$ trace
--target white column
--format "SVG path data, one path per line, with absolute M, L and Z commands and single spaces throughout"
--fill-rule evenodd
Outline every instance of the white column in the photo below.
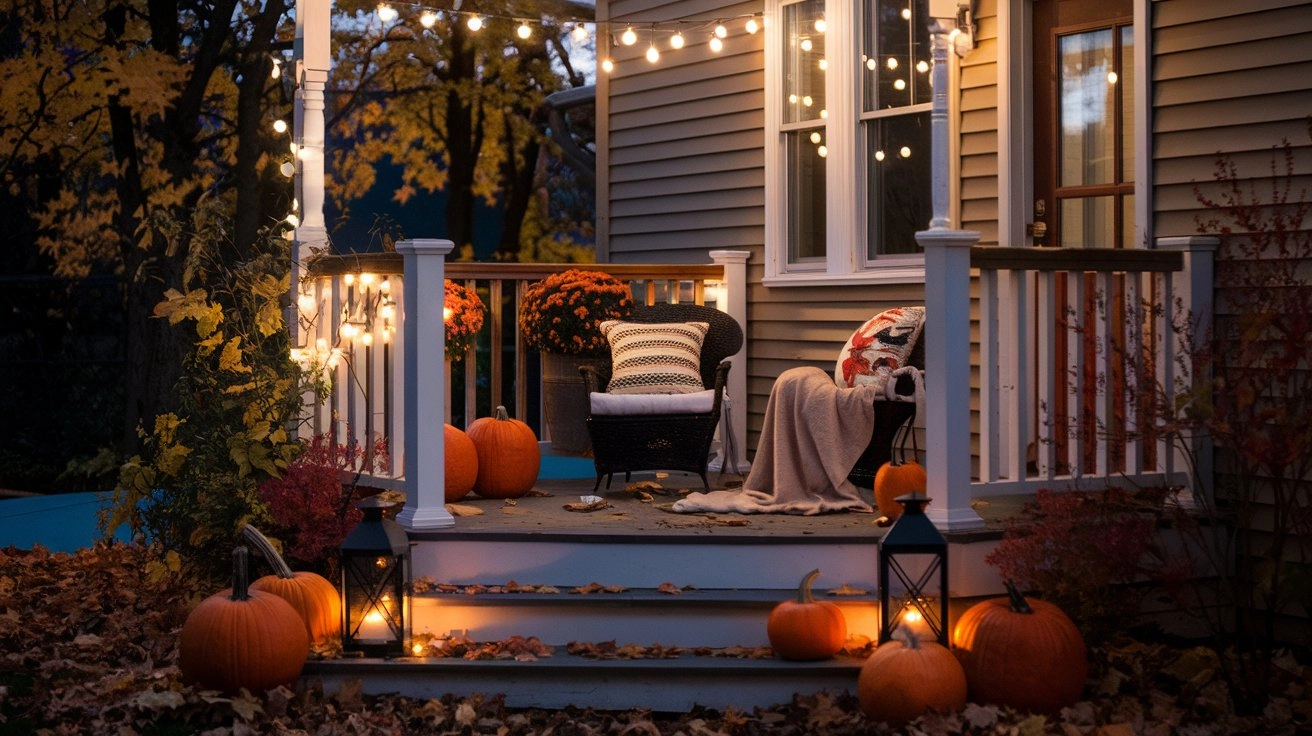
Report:
M 399 240 L 395 248 L 403 257 L 404 302 L 401 318 L 405 347 L 403 374 L 406 400 L 403 405 L 404 423 L 404 463 L 406 504 L 396 520 L 408 529 L 429 529 L 454 526 L 454 519 L 445 506 L 445 463 L 444 430 L 447 376 L 445 359 L 444 304 L 444 259 L 454 248 L 453 241 L 436 239 Z
M 738 353 L 734 355 L 726 389 L 730 398 L 728 411 L 729 423 L 734 441 L 734 456 L 727 459 L 735 471 L 746 468 L 747 404 L 746 388 L 747 382 L 747 287 L 746 264 L 751 252 L 732 250 L 716 250 L 709 253 L 713 262 L 721 265 L 724 269 L 725 304 L 717 306 L 736 320 L 744 332 L 744 342 Z M 724 471 L 724 462 L 722 458 L 720 470 Z
M 293 59 L 296 84 L 293 117 L 293 142 L 296 148 L 296 174 L 294 192 L 298 205 L 299 224 L 294 233 L 290 290 L 293 308 L 304 272 L 303 263 L 313 251 L 329 247 L 323 211 L 325 136 L 324 95 L 330 62 L 331 30 L 331 0 L 304 0 L 297 5 Z M 288 321 L 292 332 L 293 344 L 297 344 L 297 319 Z

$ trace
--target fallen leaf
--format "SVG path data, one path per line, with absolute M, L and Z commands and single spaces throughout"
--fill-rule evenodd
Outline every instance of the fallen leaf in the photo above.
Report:
M 446 508 L 454 517 L 465 517 L 481 515 L 485 514 L 484 510 L 478 507 L 462 504 L 453 504 L 446 504 Z
M 657 592 L 665 594 L 678 595 L 683 592 L 680 588 L 673 583 L 669 582 L 662 582 L 657 588 Z
M 608 508 L 610 507 L 610 503 L 604 499 L 588 503 L 584 502 L 567 503 L 563 505 L 564 510 L 575 512 L 592 512 Z
M 838 587 L 830 590 L 826 594 L 836 596 L 854 596 L 867 594 L 869 591 L 864 589 L 858 588 L 845 583 Z

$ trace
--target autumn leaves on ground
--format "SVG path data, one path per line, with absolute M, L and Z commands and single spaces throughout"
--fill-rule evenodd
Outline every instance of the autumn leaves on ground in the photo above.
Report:
M 328 693 L 311 683 L 293 690 L 281 686 L 261 695 L 227 696 L 183 684 L 178 667 L 178 635 L 194 600 L 177 585 L 167 562 L 155 550 L 131 545 L 99 546 L 71 555 L 9 549 L 0 554 L 0 731 L 6 734 L 215 733 L 256 734 L 669 734 L 882 734 L 899 732 L 933 734 L 1044 734 L 1114 736 L 1134 734 L 1305 734 L 1312 720 L 1312 670 L 1286 655 L 1277 661 L 1275 694 L 1261 716 L 1241 717 L 1234 714 L 1213 651 L 1124 641 L 1091 651 L 1091 673 L 1081 701 L 1055 715 L 1031 715 L 974 703 L 955 713 L 923 715 L 900 731 L 872 722 L 858 709 L 855 696 L 810 695 L 801 681 L 794 702 L 748 713 L 701 710 L 685 714 L 657 714 L 645 711 L 601 712 L 581 708 L 556 711 L 507 709 L 496 695 L 421 701 L 397 696 L 365 696 L 358 686 Z M 468 651 L 495 652 L 500 648 L 491 642 Z M 558 649 L 544 654 L 556 657 L 577 656 Z M 241 646 L 241 642 L 216 642 L 216 646 Z

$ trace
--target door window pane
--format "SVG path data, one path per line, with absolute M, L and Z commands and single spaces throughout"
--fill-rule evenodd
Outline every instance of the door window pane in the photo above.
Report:
M 788 262 L 794 263 L 824 259 L 826 251 L 825 162 L 826 150 L 818 129 L 786 132 L 786 170 L 788 174 L 787 194 L 788 210 Z
M 1062 199 L 1061 203 L 1059 243 L 1060 247 L 1116 247 L 1116 223 L 1114 215 L 1114 199 L 1110 196 L 1099 196 Z
M 1121 42 L 1121 59 L 1118 89 L 1122 112 L 1121 121 L 1121 142 L 1122 172 L 1121 181 L 1130 182 L 1135 180 L 1135 167 L 1134 123 L 1135 109 L 1133 27 L 1124 25 L 1120 30 Z
M 822 0 L 807 0 L 783 7 L 784 30 L 783 39 L 784 106 L 783 121 L 788 123 L 822 119 L 825 106 L 825 81 L 824 4 Z
M 1062 36 L 1059 40 L 1059 87 L 1061 98 L 1059 104 L 1059 186 L 1069 186 L 1108 183 L 1112 181 L 1115 173 L 1115 99 L 1120 80 L 1113 63 L 1113 33 L 1110 28 Z
M 930 112 L 872 119 L 864 124 L 866 135 L 867 201 L 867 258 L 872 260 L 881 255 L 913 253 L 919 252 L 914 234 L 928 227 L 932 209 L 930 171 L 931 143 Z

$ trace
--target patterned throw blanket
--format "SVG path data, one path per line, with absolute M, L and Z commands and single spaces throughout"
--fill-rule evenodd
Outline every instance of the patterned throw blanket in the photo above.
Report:
M 811 366 L 787 370 L 779 376 L 769 398 L 760 440 L 749 475 L 741 489 L 694 493 L 672 504 L 675 512 L 783 513 L 809 515 L 838 511 L 874 511 L 846 477 L 868 444 L 874 425 L 875 386 L 869 384 L 840 389 L 829 374 Z

